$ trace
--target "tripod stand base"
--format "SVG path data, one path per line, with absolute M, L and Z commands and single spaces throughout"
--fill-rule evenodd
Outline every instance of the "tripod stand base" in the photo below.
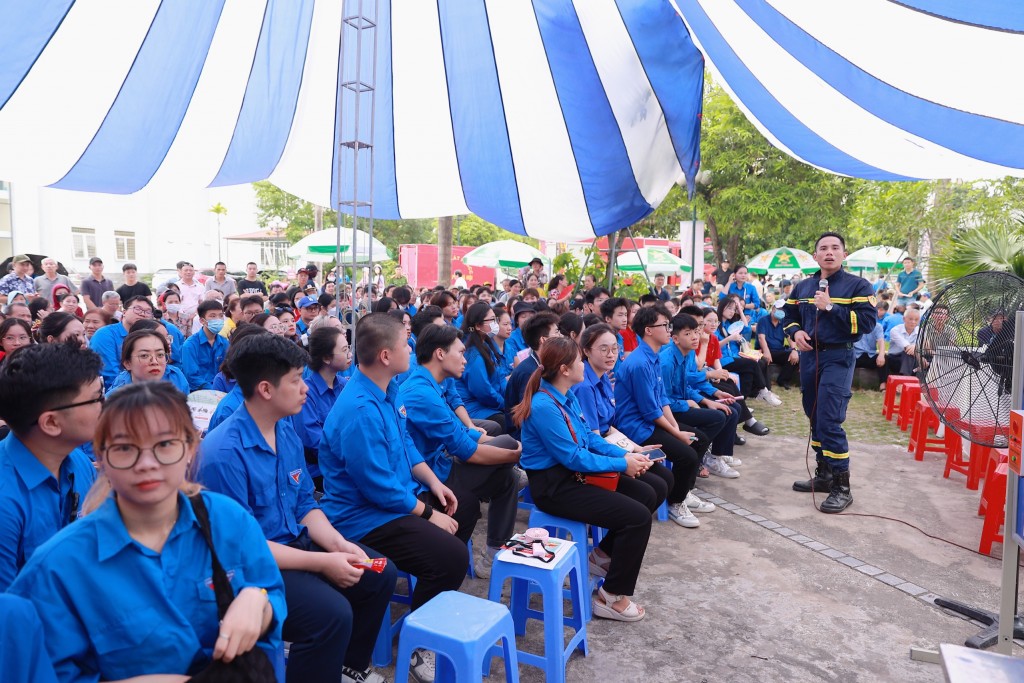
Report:
M 979 649 L 985 649 L 997 644 L 999 633 L 999 615 L 996 613 L 972 607 L 966 604 L 941 598 L 935 598 L 935 604 L 979 622 L 986 626 L 980 632 L 966 640 L 965 645 L 970 648 Z M 1024 639 L 1024 620 L 1019 616 L 1015 616 L 1014 620 L 1013 639 Z

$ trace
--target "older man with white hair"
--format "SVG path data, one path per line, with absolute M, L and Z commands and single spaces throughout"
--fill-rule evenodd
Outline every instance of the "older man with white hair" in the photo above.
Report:
M 902 375 L 912 375 L 917 363 L 917 346 L 921 313 L 915 304 L 905 311 L 903 324 L 895 326 L 890 333 L 890 344 L 887 359 L 890 371 Z
M 67 276 L 58 273 L 58 264 L 57 260 L 50 257 L 42 259 L 41 264 L 44 274 L 33 279 L 37 294 L 47 300 L 51 300 L 52 290 L 55 285 L 61 284 L 69 288 L 72 293 L 78 295 L 78 290 Z

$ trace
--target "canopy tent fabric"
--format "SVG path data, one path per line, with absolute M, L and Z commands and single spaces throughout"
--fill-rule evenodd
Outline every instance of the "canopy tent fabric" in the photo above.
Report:
M 375 218 L 416 218 L 473 213 L 508 230 L 552 240 L 574 240 L 608 234 L 648 216 L 682 176 L 692 181 L 698 166 L 703 60 L 671 5 L 662 0 L 437 0 L 379 0 L 376 19 L 375 108 L 361 107 L 363 131 L 372 124 L 374 169 L 360 167 L 360 202 L 372 200 Z M 74 190 L 131 193 L 158 181 L 217 187 L 265 179 L 318 205 L 335 207 L 351 167 L 337 163 L 336 150 L 349 134 L 356 112 L 338 96 L 341 66 L 354 63 L 356 44 L 343 29 L 343 0 L 110 0 L 98 2 L 0 0 L 0 46 L 0 178 Z M 371 42 L 365 41 L 361 57 L 372 59 Z M 363 0 L 363 13 L 376 3 Z
M 714 75 L 750 119 L 773 144 L 800 160 L 834 173 L 876 180 L 955 178 L 972 179 L 1024 175 L 1024 91 L 1006 78 L 1005 65 L 1019 64 L 1024 58 L 1024 9 L 1018 0 L 978 0 L 970 3 L 945 0 L 834 0 L 825 4 L 815 0 L 670 0 L 682 15 Z
M 843 263 L 852 270 L 865 270 L 890 269 L 902 265 L 902 261 L 910 256 L 906 250 L 894 247 L 884 246 L 868 246 L 851 253 Z
M 656 247 L 641 247 L 631 251 L 625 251 L 616 257 L 616 268 L 621 271 L 630 272 L 645 272 L 650 275 L 656 274 L 677 275 L 683 272 L 691 272 L 692 268 L 690 264 L 665 249 Z
M 287 249 L 286 254 L 289 258 L 323 263 L 334 262 L 339 252 L 345 265 L 354 260 L 359 263 L 378 262 L 392 260 L 385 245 L 365 232 L 357 229 L 354 236 L 352 228 L 327 228 L 307 235 Z M 350 250 L 355 242 L 356 251 L 354 256 Z M 340 237 L 340 249 L 337 247 Z
M 551 259 L 541 252 L 530 245 L 512 240 L 501 240 L 481 245 L 460 258 L 464 265 L 495 268 L 522 268 L 528 266 L 533 259 L 540 259 L 544 265 L 550 267 Z

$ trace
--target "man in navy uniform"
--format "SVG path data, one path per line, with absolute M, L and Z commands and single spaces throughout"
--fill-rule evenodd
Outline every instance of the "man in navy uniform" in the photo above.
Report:
M 855 364 L 854 344 L 863 334 L 871 331 L 877 322 L 872 286 L 867 280 L 842 270 L 842 264 L 847 255 L 844 238 L 835 232 L 825 232 L 815 243 L 814 258 L 821 269 L 795 286 L 785 304 L 784 330 L 800 353 L 800 378 L 804 411 L 811 423 L 811 445 L 815 452 L 817 464 L 813 480 L 794 482 L 793 489 L 799 491 L 830 491 L 820 508 L 823 513 L 839 513 L 853 503 L 850 486 L 848 441 L 842 426 L 850 397 Z

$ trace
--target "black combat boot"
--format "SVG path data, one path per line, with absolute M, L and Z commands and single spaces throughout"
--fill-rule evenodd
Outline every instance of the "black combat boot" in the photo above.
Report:
M 824 493 L 829 492 L 832 484 L 833 475 L 830 467 L 822 455 L 818 455 L 815 473 L 813 479 L 794 482 L 792 487 L 794 491 L 803 492 L 811 492 L 813 487 L 813 491 L 817 493 Z
M 851 505 L 853 501 L 850 485 L 849 475 L 849 471 L 844 472 L 834 473 L 831 487 L 829 495 L 826 500 L 822 503 L 820 510 L 823 512 L 832 514 L 841 512 Z

